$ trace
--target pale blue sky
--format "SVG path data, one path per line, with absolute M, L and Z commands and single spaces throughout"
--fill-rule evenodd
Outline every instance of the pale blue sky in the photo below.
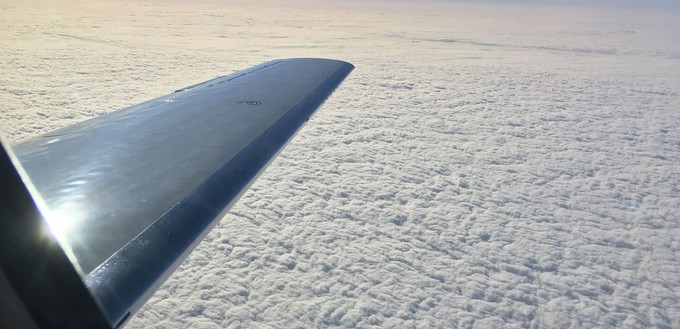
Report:
M 649 1 L 641 0 L 431 0 L 434 1 L 462 1 L 473 2 L 496 3 L 520 3 L 543 4 L 562 4 L 585 5 L 612 6 L 623 7 L 644 8 L 667 9 L 680 9 L 680 0 L 647 0 Z

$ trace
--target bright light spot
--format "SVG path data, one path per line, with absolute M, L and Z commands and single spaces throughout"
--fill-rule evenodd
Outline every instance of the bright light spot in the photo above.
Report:
M 82 211 L 80 210 L 80 206 L 71 203 L 57 209 L 50 210 L 45 217 L 45 220 L 52 234 L 66 255 L 79 273 L 83 275 L 82 269 L 80 268 L 78 260 L 73 251 L 72 245 L 74 242 L 73 236 L 74 230 L 78 224 L 78 216 L 82 216 Z
M 64 245 L 66 242 L 66 238 L 68 234 L 74 225 L 73 220 L 68 214 L 62 211 L 58 210 L 56 211 L 51 211 L 45 219 L 52 233 L 61 245 Z

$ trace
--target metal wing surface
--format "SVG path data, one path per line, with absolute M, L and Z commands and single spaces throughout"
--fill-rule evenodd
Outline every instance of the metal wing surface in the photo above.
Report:
M 58 130 L 14 146 L 13 151 L 39 195 L 42 215 L 112 326 L 120 325 L 141 306 L 207 233 L 332 92 L 353 69 L 353 65 L 340 61 L 321 59 L 285 59 L 265 63 L 247 70 L 178 90 L 172 94 Z

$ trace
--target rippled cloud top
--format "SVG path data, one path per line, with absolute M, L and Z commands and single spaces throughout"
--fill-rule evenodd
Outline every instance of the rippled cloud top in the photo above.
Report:
M 256 2 L 89 2 L 0 3 L 0 121 L 7 136 L 16 141 L 168 93 L 182 87 L 275 58 L 292 57 L 326 57 L 351 61 L 357 69 L 190 257 L 126 328 L 364 327 L 575 327 L 680 328 L 680 91 L 680 14 L 671 11 L 455 2 Z

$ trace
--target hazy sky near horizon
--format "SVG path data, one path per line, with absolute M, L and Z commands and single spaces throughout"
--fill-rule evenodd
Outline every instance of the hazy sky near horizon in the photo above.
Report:
M 203 3 L 118 1 L 38 2 L 38 7 L 0 0 L 0 121 L 14 142 L 172 92 L 177 89 L 279 57 L 324 57 L 351 61 L 356 69 L 155 296 L 125 327 L 131 329 L 279 327 L 569 328 L 680 328 L 680 130 L 680 16 L 677 12 L 561 6 L 521 6 L 448 1 L 290 2 L 232 0 Z
M 680 1 L 674 0 L 651 0 L 647 1 L 641 0 L 461 0 L 463 1 L 479 3 L 496 3 L 529 4 L 570 5 L 580 5 L 610 6 L 619 7 L 642 8 L 675 9 L 680 9 Z M 424 0 L 427 1 L 462 1 L 460 0 Z

